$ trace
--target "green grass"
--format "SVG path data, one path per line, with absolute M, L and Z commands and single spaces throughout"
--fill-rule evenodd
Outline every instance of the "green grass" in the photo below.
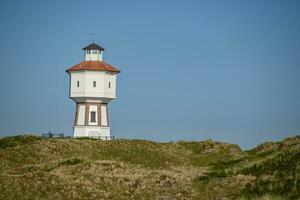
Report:
M 296 199 L 300 198 L 300 149 L 296 150 L 288 151 L 283 151 L 278 154 L 272 158 L 248 168 L 241 169 L 240 173 L 248 175 L 253 175 L 258 177 L 254 185 L 248 187 L 242 192 L 245 194 L 249 194 L 262 195 L 266 193 L 285 196 L 290 199 Z
M 47 166 L 45 170 L 45 171 L 49 171 L 53 170 L 62 166 L 70 166 L 79 164 L 84 162 L 84 160 L 77 158 L 70 158 L 72 159 L 68 159 L 63 161 L 51 166 Z
M 15 136 L 0 139 L 0 199 L 200 199 L 258 199 L 300 199 L 300 181 L 300 137 L 291 138 L 275 143 L 267 143 L 249 151 L 243 151 L 236 145 L 209 141 L 189 142 L 185 141 L 168 143 L 160 143 L 143 140 L 121 140 L 103 141 L 86 138 L 71 139 L 45 138 L 33 136 Z
M 237 145 L 214 142 L 211 140 L 205 140 L 207 141 L 193 142 L 182 141 L 177 143 L 177 145 L 181 147 L 185 150 L 190 152 L 189 156 L 191 165 L 200 167 L 203 166 L 218 165 L 219 163 L 226 162 L 231 162 L 243 156 L 244 153 L 242 151 Z
M 244 196 L 236 198 L 236 200 L 287 200 L 287 198 L 280 196 L 268 194 L 266 195 L 260 196 L 252 195 L 248 196 Z
M 30 135 L 25 135 L 27 136 L 18 135 L 20 136 L 15 136 L 7 137 L 0 139 L 0 149 L 12 148 L 18 145 L 30 144 L 42 139 L 41 137 Z
M 250 181 L 244 186 L 246 187 L 240 189 L 239 193 L 234 194 L 235 198 L 250 199 L 263 199 L 267 197 L 282 199 L 300 199 L 300 146 L 291 141 L 292 145 L 287 144 L 284 148 L 271 152 L 266 153 L 256 152 L 256 150 L 247 151 L 245 157 L 234 160 L 228 160 L 224 162 L 222 161 L 212 165 L 210 172 L 204 175 L 196 177 L 194 180 L 194 186 L 202 196 L 203 191 L 207 191 L 205 193 L 212 189 L 219 190 L 228 195 L 235 193 L 228 188 L 228 190 L 222 190 L 222 186 L 218 186 L 215 182 L 224 182 L 224 184 L 228 181 L 232 183 L 235 178 L 241 176 L 245 177 L 245 179 L 253 177 L 255 180 Z M 258 161 L 251 165 L 254 160 Z

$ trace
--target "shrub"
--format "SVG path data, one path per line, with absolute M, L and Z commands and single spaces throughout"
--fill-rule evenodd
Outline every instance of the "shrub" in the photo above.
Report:
M 15 136 L 5 137 L 1 139 L 0 140 L 0 149 L 11 148 L 16 146 L 19 145 L 27 144 L 32 143 L 38 140 L 41 140 L 42 138 L 37 136 L 29 135 L 23 135 L 25 136 L 20 135 L 19 136 Z
M 300 198 L 300 180 L 299 173 L 300 155 L 300 151 L 283 151 L 276 156 L 271 159 L 268 159 L 263 162 L 259 164 L 256 164 L 251 167 L 240 170 L 240 173 L 250 175 L 254 175 L 258 177 L 258 178 L 253 186 L 248 187 L 247 186 L 243 192 L 244 195 L 256 195 L 260 196 L 264 194 L 268 194 L 282 195 L 286 196 L 290 199 L 295 199 Z

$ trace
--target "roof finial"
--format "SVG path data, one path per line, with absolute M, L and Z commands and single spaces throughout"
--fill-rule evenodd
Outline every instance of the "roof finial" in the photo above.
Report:
M 94 37 L 94 33 L 90 33 L 91 37 L 92 43 L 95 43 Z

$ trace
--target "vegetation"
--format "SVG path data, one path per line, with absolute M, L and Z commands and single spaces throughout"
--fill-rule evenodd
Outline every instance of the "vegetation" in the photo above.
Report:
M 24 136 L 18 135 L 20 136 L 7 137 L 0 139 L 0 149 L 4 149 L 10 147 L 14 147 L 21 144 L 29 144 L 41 139 L 41 137 L 34 136 L 28 135 L 29 136 Z
M 209 173 L 198 177 L 194 179 L 194 184 L 200 192 L 198 198 L 201 199 L 216 199 L 225 196 L 230 199 L 283 199 L 300 199 L 300 136 L 295 136 L 297 137 L 287 139 L 279 143 L 265 143 L 252 150 L 245 152 L 246 154 L 244 158 L 219 162 L 211 166 Z M 208 192 L 213 189 L 219 191 L 213 194 Z
M 0 139 L 0 199 L 201 199 L 237 199 L 246 200 L 255 199 L 259 200 L 278 199 L 300 199 L 300 137 L 288 138 L 282 142 L 270 143 L 265 143 L 249 151 L 242 151 L 237 145 L 215 142 L 211 140 L 196 142 L 157 143 L 143 140 L 122 140 L 104 141 L 89 139 L 65 139 L 43 138 L 35 136 L 15 136 Z

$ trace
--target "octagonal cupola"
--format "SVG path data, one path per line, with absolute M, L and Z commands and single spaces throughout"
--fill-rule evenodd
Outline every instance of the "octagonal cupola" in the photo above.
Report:
M 103 48 L 94 42 L 89 45 L 83 48 L 84 52 L 85 61 L 102 61 L 103 59 L 103 54 L 104 48 Z

